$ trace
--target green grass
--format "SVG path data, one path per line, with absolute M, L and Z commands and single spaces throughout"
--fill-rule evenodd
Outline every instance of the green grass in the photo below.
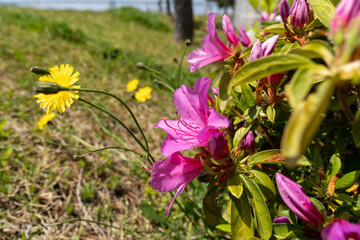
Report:
M 194 181 L 193 188 L 183 193 L 179 200 L 195 221 L 193 225 L 175 203 L 169 218 L 165 218 L 165 210 L 171 199 L 170 194 L 155 192 L 149 185 L 149 173 L 140 166 L 150 167 L 144 161 L 133 154 L 119 150 L 109 150 L 85 155 L 82 159 L 73 157 L 95 148 L 117 146 L 139 149 L 136 144 L 116 122 L 77 101 L 63 115 L 59 115 L 41 131 L 37 129 L 36 123 L 43 113 L 33 97 L 33 87 L 38 77 L 28 72 L 31 66 L 51 67 L 68 63 L 80 72 L 79 83 L 82 87 L 106 90 L 118 95 L 134 109 L 149 141 L 151 150 L 157 161 L 162 159 L 160 145 L 166 134 L 152 126 L 163 117 L 175 117 L 175 110 L 172 104 L 172 93 L 153 82 L 157 76 L 136 68 L 136 63 L 141 62 L 175 79 L 179 68 L 173 59 L 180 60 L 184 45 L 173 40 L 171 19 L 167 16 L 141 12 L 134 9 L 118 9 L 104 12 L 39 10 L 22 8 L 0 7 L 0 81 L 2 85 L 0 103 L 0 239 L 27 239 L 33 227 L 73 218 L 91 219 L 124 228 L 124 230 L 106 228 L 95 224 L 74 222 L 43 229 L 38 237 L 48 239 L 52 237 L 78 239 L 94 236 L 105 236 L 109 238 L 142 239 L 183 239 L 188 236 L 198 239 L 205 238 L 216 238 L 219 233 L 202 221 L 201 202 L 206 189 L 204 184 Z M 133 78 L 140 79 L 140 87 L 149 86 L 153 88 L 151 100 L 141 104 L 135 101 L 132 93 L 125 92 L 126 83 Z M 125 110 L 116 102 L 99 95 L 95 96 L 103 101 L 140 137 L 139 133 Z M 189 65 L 184 61 L 181 82 L 190 85 L 200 77 L 208 75 L 210 68 L 192 74 L 188 73 Z M 204 30 L 195 32 L 196 40 L 189 50 L 200 47 Z M 203 18 L 197 21 L 199 29 L 204 29 Z M 82 92 L 81 97 L 91 100 L 90 96 Z M 199 230 L 193 226 L 200 224 Z

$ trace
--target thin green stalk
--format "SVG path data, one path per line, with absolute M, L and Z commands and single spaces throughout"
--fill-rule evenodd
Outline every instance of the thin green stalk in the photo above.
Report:
M 75 159 L 83 157 L 88 154 L 96 152 L 105 150 L 110 149 L 119 149 L 131 152 L 140 156 L 141 157 L 146 159 L 146 156 L 142 155 L 142 154 L 130 149 L 122 147 L 102 147 L 104 148 L 100 148 L 93 150 L 89 151 L 80 155 L 75 155 L 74 157 Z
M 134 114 L 127 104 L 121 99 L 115 95 L 107 92 L 105 91 L 93 89 L 82 88 L 76 89 L 72 88 L 68 88 L 60 86 L 61 91 L 62 90 L 69 91 L 77 91 L 92 92 L 104 94 L 114 98 L 122 104 L 130 114 L 140 132 L 145 141 L 146 149 L 147 153 L 150 158 L 152 163 L 154 162 L 154 159 L 150 153 L 150 152 L 147 139 Z M 109 113 L 108 110 L 107 113 Z
M 127 126 L 115 115 L 111 112 L 107 111 L 107 110 L 100 107 L 88 101 L 81 98 L 79 98 L 79 101 L 81 101 L 103 112 L 107 114 L 117 121 L 121 126 L 125 128 L 125 129 L 135 140 L 143 149 L 143 150 L 147 151 L 148 155 L 149 156 L 151 157 L 147 149 L 141 142 Z M 148 157 L 146 158 L 150 165 L 152 165 L 152 163 Z
M 185 47 L 180 61 L 178 73 L 177 78 L 177 88 L 181 87 L 180 86 L 180 80 L 182 65 L 184 57 L 188 47 L 188 44 L 185 44 Z
M 167 88 L 171 91 L 174 92 L 175 91 L 171 86 L 164 82 L 160 80 L 156 79 L 155 78 L 154 82 L 162 85 Z
M 171 85 L 172 85 L 173 88 L 177 88 L 176 87 L 172 81 L 167 76 L 160 72 L 156 70 L 150 68 L 146 66 L 144 66 L 144 70 L 145 69 L 158 75 L 162 77 Z

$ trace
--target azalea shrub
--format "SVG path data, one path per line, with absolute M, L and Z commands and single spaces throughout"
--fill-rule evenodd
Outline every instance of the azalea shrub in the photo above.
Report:
M 137 153 L 153 166 L 149 170 L 151 187 L 160 192 L 175 192 L 164 215 L 171 216 L 171 206 L 192 181 L 199 181 L 207 185 L 207 191 L 203 198 L 202 207 L 207 223 L 235 239 L 289 239 L 360 240 L 360 154 L 358 150 L 360 146 L 360 0 L 331 1 L 327 0 L 260 1 L 252 0 L 251 4 L 261 15 L 261 23 L 252 29 L 255 35 L 250 37 L 243 25 L 236 32 L 228 16 L 222 16 L 222 33 L 216 29 L 216 13 L 210 13 L 207 18 L 207 31 L 200 49 L 194 50 L 187 55 L 191 73 L 210 64 L 219 66 L 214 72 L 195 81 L 193 86 L 180 85 L 180 78 L 173 80 L 157 72 L 161 77 L 163 85 L 173 93 L 174 105 L 177 110 L 175 119 L 162 118 L 153 126 L 168 133 L 161 145 L 162 161 L 153 158 L 142 130 L 131 110 L 119 97 L 103 91 L 83 88 L 76 85 L 78 74 L 69 66 L 53 67 L 50 71 L 34 68 L 33 72 L 43 75 L 37 85 L 37 97 L 41 107 L 47 109 L 47 115 L 56 109 L 61 113 L 77 99 L 98 109 L 122 124 L 121 120 L 106 108 L 83 99 L 78 95 L 81 91 L 105 94 L 118 100 L 128 111 L 142 134 L 143 139 L 137 138 L 128 126 L 122 125 L 137 142 L 144 153 Z M 150 98 L 151 88 L 146 87 L 139 91 L 139 101 L 145 101 Z M 128 91 L 134 91 L 139 82 L 135 79 L 128 84 Z M 39 121 L 39 127 L 50 121 L 53 116 L 48 116 Z M 138 68 L 151 71 L 144 63 L 139 63 Z M 123 149 L 136 153 L 134 149 Z

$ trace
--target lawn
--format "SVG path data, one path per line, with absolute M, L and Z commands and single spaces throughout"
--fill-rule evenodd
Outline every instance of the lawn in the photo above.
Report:
M 208 226 L 201 216 L 202 197 L 206 191 L 204 184 L 194 180 L 191 187 L 178 200 L 188 216 L 175 203 L 169 218 L 165 218 L 165 211 L 171 199 L 170 193 L 158 193 L 149 186 L 150 173 L 140 167 L 150 168 L 148 163 L 134 154 L 118 149 L 107 150 L 81 155 L 91 150 L 107 147 L 125 147 L 141 151 L 123 128 L 113 120 L 94 109 L 76 101 L 64 114 L 59 115 L 40 131 L 37 127 L 37 122 L 44 112 L 35 101 L 33 87 L 39 77 L 30 72 L 30 66 L 51 67 L 62 64 L 70 64 L 80 73 L 79 83 L 82 87 L 101 89 L 120 96 L 133 109 L 149 141 L 151 151 L 156 160 L 163 160 L 159 147 L 166 135 L 160 130 L 152 127 L 163 117 L 176 118 L 172 101 L 172 93 L 154 82 L 159 77 L 150 72 L 137 69 L 135 63 L 140 62 L 175 79 L 178 72 L 178 65 L 185 46 L 172 39 L 172 20 L 169 16 L 141 12 L 134 9 L 119 9 L 100 12 L 74 11 L 37 10 L 24 8 L 0 7 L 0 83 L 0 239 L 103 239 L 186 239 L 217 238 L 220 233 Z M 127 112 L 115 101 L 100 95 L 91 96 L 82 92 L 80 96 L 91 101 L 101 100 L 129 126 L 136 136 L 141 136 Z M 151 99 L 144 103 L 137 102 L 132 93 L 126 92 L 126 83 L 133 78 L 140 79 L 140 87 L 149 86 L 153 88 Z M 189 65 L 185 62 L 180 76 L 183 83 L 190 84 L 200 77 L 208 75 L 211 69 L 207 68 L 193 74 L 188 73 Z M 198 22 L 193 44 L 187 52 L 200 46 L 204 32 L 204 17 Z M 84 219 L 114 226 L 113 228 L 90 222 L 76 221 L 56 223 L 71 219 Z

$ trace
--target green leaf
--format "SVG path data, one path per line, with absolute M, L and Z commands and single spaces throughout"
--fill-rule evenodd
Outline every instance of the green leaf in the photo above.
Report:
M 287 159 L 289 166 L 294 166 L 300 156 L 305 150 L 318 130 L 328 106 L 335 87 L 335 83 L 331 78 L 319 84 L 316 91 L 308 96 L 306 100 L 299 104 L 290 117 L 284 130 L 281 142 L 281 147 L 283 155 Z
M 256 105 L 256 96 L 253 92 L 251 88 L 248 84 L 243 84 L 242 86 L 241 84 L 242 93 L 244 97 L 245 101 L 246 102 L 248 107 L 252 107 Z
M 270 122 L 275 123 L 275 120 L 276 112 L 273 106 L 269 105 L 266 110 L 266 113 L 268 118 Z
M 328 183 L 335 174 L 339 173 L 340 170 L 342 165 L 341 161 L 340 156 L 338 153 L 334 153 L 336 154 L 333 154 L 330 160 L 329 165 L 327 169 L 326 174 L 327 181 Z
M 215 226 L 219 224 L 221 218 L 221 209 L 217 206 L 216 202 L 216 198 L 218 191 L 218 186 L 209 184 L 207 193 L 206 193 L 204 198 L 203 201 L 203 211 L 206 218 L 206 219 L 210 225 Z
M 292 240 L 299 239 L 307 239 L 305 234 L 304 233 L 303 227 L 299 226 L 300 225 L 288 224 L 281 223 L 279 224 L 275 224 L 273 225 L 274 229 L 274 234 L 276 235 L 277 239 L 287 239 Z M 292 233 L 290 236 L 289 233 Z
M 293 54 L 297 54 L 308 58 L 320 58 L 324 60 L 329 66 L 331 65 L 334 59 L 334 55 L 332 49 L 332 48 L 328 42 L 321 40 L 313 40 L 304 45 L 303 47 L 294 49 L 289 53 Z
M 250 164 L 285 164 L 285 162 L 283 161 L 276 161 L 276 156 L 277 157 L 281 158 L 281 151 L 278 149 L 270 149 L 272 150 L 267 150 L 259 152 L 249 157 L 248 162 Z M 311 166 L 312 164 L 305 156 L 301 155 L 297 163 L 297 166 Z M 271 161 L 271 158 L 274 158 L 274 161 Z
M 310 4 L 312 5 L 312 9 L 314 13 L 315 18 L 317 18 L 328 28 L 330 28 L 330 24 L 335 10 L 335 8 L 331 1 L 329 0 L 308 0 L 308 4 Z
M 251 208 L 249 204 L 249 202 L 247 198 L 247 194 L 245 192 L 241 195 L 240 199 L 237 199 L 231 195 L 230 194 L 231 203 L 232 201 L 231 208 L 231 227 L 232 237 L 233 239 L 242 240 L 250 240 L 253 236 L 254 238 L 254 230 L 253 221 L 251 213 Z
M 231 225 L 229 224 L 220 224 L 216 226 L 216 228 L 224 232 L 232 233 L 231 232 Z
M 246 189 L 246 192 L 251 205 L 253 206 L 253 209 L 255 214 L 255 218 L 257 223 L 258 233 L 262 239 L 269 240 L 272 234 L 272 221 L 269 210 L 264 198 L 257 185 L 255 182 L 244 175 L 240 175 L 242 181 Z
M 288 85 L 286 85 L 286 90 L 288 98 L 289 103 L 292 108 L 296 108 L 297 105 L 303 101 L 309 92 L 313 85 L 314 81 L 315 74 L 320 71 L 327 70 L 324 66 L 317 64 L 310 67 L 304 68 L 300 68 L 296 71 Z
M 353 120 L 352 127 L 352 134 L 355 145 L 358 149 L 360 146 L 360 111 L 357 111 L 355 115 L 354 122 Z
M 360 170 L 356 170 L 358 171 L 353 171 L 344 175 L 344 176 L 336 181 L 336 183 L 335 188 L 338 189 L 348 188 L 350 187 L 359 179 L 360 175 Z
M 320 167 L 323 171 L 324 169 L 324 162 L 319 152 L 315 146 L 314 151 L 313 157 L 312 159 L 314 163 L 314 169 L 316 174 L 318 175 L 318 171 Z
M 261 58 L 246 64 L 236 72 L 231 81 L 229 85 L 229 88 L 239 85 L 252 82 L 259 79 L 266 77 L 272 74 L 283 72 L 301 67 L 314 64 L 311 60 L 301 56 L 290 54 L 286 55 L 272 55 L 265 57 Z
M 268 175 L 258 170 L 250 170 L 249 172 L 253 174 L 254 176 L 253 180 L 254 180 L 257 185 L 258 185 L 266 200 L 267 201 L 274 199 L 275 199 L 276 193 L 275 185 L 274 184 Z
M 243 185 L 241 180 L 238 174 L 233 174 L 233 176 L 227 180 L 227 185 L 229 190 L 232 195 L 238 199 L 239 199 L 243 192 Z
M 256 105 L 252 107 L 246 109 L 243 114 L 245 118 L 246 121 L 249 122 L 253 122 L 258 116 L 261 111 L 262 108 Z
M 219 85 L 219 96 L 218 98 L 220 111 L 223 112 L 226 108 L 228 104 L 230 96 L 229 95 L 227 91 L 230 80 L 230 77 L 226 72 L 221 78 Z
M 250 124 L 246 124 L 245 127 L 242 127 L 238 129 L 235 133 L 233 140 L 233 145 L 236 149 L 240 143 L 242 139 L 249 131 L 251 127 L 251 125 Z
M 269 26 L 264 29 L 265 33 L 266 32 L 277 34 L 281 34 L 285 32 L 286 30 L 283 23 L 277 23 L 279 24 L 274 24 Z
M 306 27 L 305 32 L 313 30 L 315 28 L 322 27 L 324 26 L 321 21 L 317 18 L 314 20 Z

